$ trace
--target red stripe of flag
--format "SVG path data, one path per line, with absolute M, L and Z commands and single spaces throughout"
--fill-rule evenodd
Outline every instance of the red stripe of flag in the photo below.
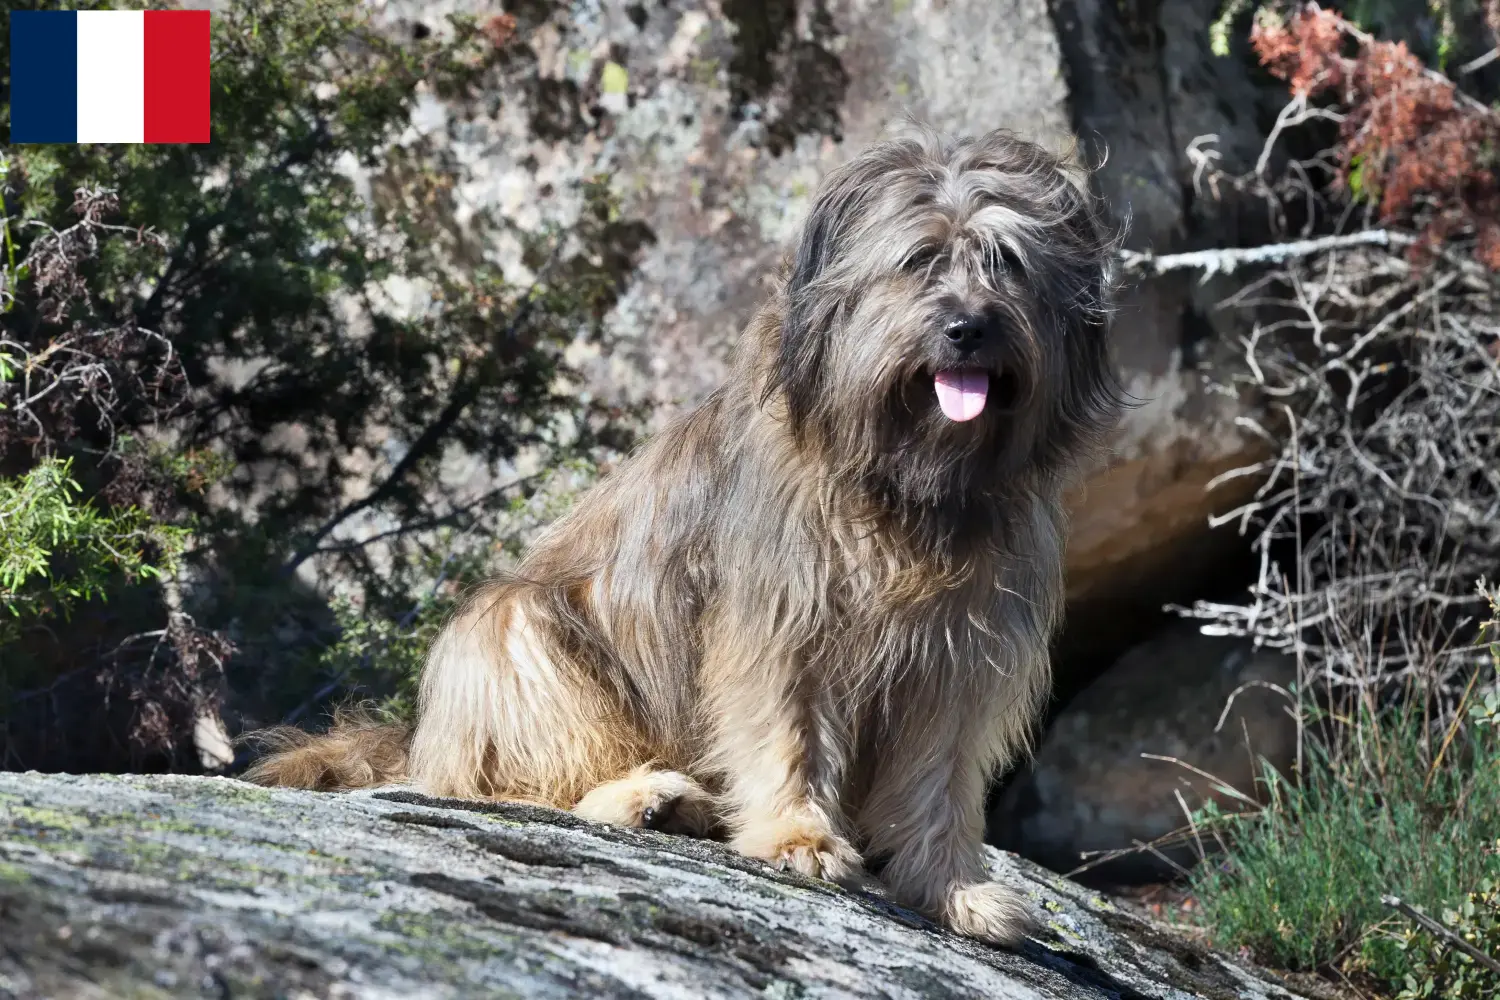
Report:
M 145 80 L 144 141 L 148 143 L 206 143 L 210 141 L 210 15 L 208 11 L 149 11 L 144 12 Z

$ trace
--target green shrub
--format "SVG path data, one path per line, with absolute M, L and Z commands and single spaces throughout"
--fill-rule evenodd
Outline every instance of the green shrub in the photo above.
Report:
M 489 566 L 509 551 L 493 541 L 514 502 L 530 503 L 537 479 L 516 470 L 584 463 L 629 446 L 638 413 L 601 405 L 579 392 L 563 352 L 578 339 L 596 338 L 650 230 L 622 216 L 604 178 L 590 178 L 558 201 L 580 207 L 574 220 L 532 232 L 460 200 L 469 183 L 473 136 L 488 129 L 531 51 L 474 16 L 424 16 L 426 32 L 379 20 L 361 0 L 229 0 L 213 16 L 212 143 L 196 145 L 15 146 L 0 154 L 0 351 L 29 376 L 88 391 L 27 392 L 0 376 L 0 471 L 22 477 L 46 460 L 72 463 L 68 506 L 139 530 L 192 531 L 173 581 L 157 581 L 127 563 L 92 577 L 69 630 L 52 630 L 24 604 L 0 654 L 0 687 L 110 673 L 117 703 L 169 656 L 191 661 L 202 635 L 178 642 L 189 619 L 225 642 L 181 688 L 196 707 L 224 686 L 229 727 L 256 726 L 352 693 L 399 699 L 422 625 L 452 599 L 457 565 Z M 59 548 L 39 577 L 34 544 L 29 552 L 27 602 L 82 579 Z M 435 97 L 449 112 L 431 132 L 414 128 L 414 108 Z M 0 697 L 0 735 L 31 725 L 34 717 Z M 8 38 L 0 32 L 0 131 L 6 127 Z M 481 472 L 487 489 L 448 474 L 456 457 Z M 518 247 L 523 280 L 500 269 L 504 247 Z M 174 641 L 142 646 L 139 636 L 166 623 Z M 18 0 L 13 9 L 54 9 L 56 0 Z M 140 565 L 167 569 L 147 545 Z
M 153 578 L 175 569 L 188 533 L 183 528 L 156 523 L 140 508 L 100 510 L 90 501 L 80 499 L 81 487 L 71 476 L 71 460 L 44 459 L 18 479 L 0 479 L 0 607 L 9 619 L 0 616 L 0 642 L 14 635 L 16 620 L 26 616 L 48 617 L 67 613 L 76 603 L 102 596 L 117 579 Z
M 1219 833 L 1227 849 L 1222 857 L 1201 866 L 1192 881 L 1203 922 L 1221 944 L 1248 947 L 1263 962 L 1289 970 L 1363 972 L 1386 984 L 1402 984 L 1408 968 L 1408 956 L 1386 930 L 1391 916 L 1379 899 L 1386 892 L 1433 912 L 1463 897 L 1486 877 L 1500 877 L 1500 861 L 1476 847 L 1500 837 L 1500 740 L 1493 731 L 1476 732 L 1465 742 L 1465 764 L 1432 766 L 1432 749 L 1419 719 L 1402 715 L 1369 723 L 1363 745 L 1346 756 L 1335 756 L 1315 744 L 1300 787 L 1271 771 L 1265 776 L 1271 804 L 1257 814 L 1201 817 Z
M 155 241 L 106 240 L 83 273 L 89 300 L 49 314 L 44 295 L 22 283 L 10 326 L 35 348 L 75 321 L 103 329 L 127 324 L 169 337 L 189 387 L 167 425 L 182 447 L 214 450 L 228 460 L 219 503 L 182 495 L 173 504 L 203 516 L 211 555 L 237 548 L 284 571 L 315 558 L 325 571 L 358 576 L 383 599 L 387 583 L 343 530 L 361 518 L 402 527 L 383 540 L 387 548 L 403 548 L 435 522 L 458 524 L 503 507 L 511 496 L 500 490 L 476 504 L 450 488 L 440 473 L 443 457 L 458 449 L 498 470 L 527 451 L 563 451 L 599 427 L 587 402 L 567 389 L 562 350 L 578 336 L 595 334 L 619 287 L 617 270 L 636 237 L 599 183 L 582 191 L 588 208 L 568 231 L 515 232 L 508 220 L 461 206 L 457 193 L 469 178 L 452 137 L 496 111 L 480 98 L 500 91 L 499 74 L 507 55 L 472 17 L 456 16 L 422 39 L 392 35 L 356 0 L 233 0 L 214 17 L 213 142 L 204 145 L 15 147 L 9 159 L 7 212 L 23 258 L 40 234 L 71 224 L 76 190 L 104 187 L 115 194 L 108 220 L 146 227 Z M 412 113 L 423 93 L 450 100 L 454 111 L 444 131 L 413 136 Z M 493 250 L 501 237 L 516 237 L 536 282 L 514 285 L 497 267 Z M 114 417 L 122 431 L 156 429 L 156 415 L 121 405 Z M 54 432 L 57 447 L 95 446 L 93 432 L 72 441 Z M 389 596 L 399 606 L 406 600 L 401 580 Z
M 1226 816 L 1211 805 L 1194 818 L 1199 830 L 1215 833 L 1224 852 L 1201 865 L 1191 879 L 1201 921 L 1218 944 L 1249 949 L 1263 963 L 1290 970 L 1331 972 L 1372 981 L 1383 989 L 1430 990 L 1409 995 L 1457 1000 L 1500 992 L 1474 992 L 1488 973 L 1386 908 L 1381 896 L 1392 895 L 1426 913 L 1447 913 L 1449 923 L 1495 945 L 1494 885 L 1500 878 L 1500 854 L 1485 847 L 1500 839 L 1500 695 L 1494 688 L 1496 647 L 1490 647 L 1491 665 L 1478 667 L 1456 715 L 1444 726 L 1423 715 L 1419 698 L 1396 699 L 1381 709 L 1363 703 L 1344 715 L 1305 705 L 1309 718 L 1307 756 L 1300 784 L 1267 768 L 1264 809 Z
M 1398 944 L 1405 953 L 1409 966 L 1396 1000 L 1491 1000 L 1500 995 L 1500 973 L 1480 962 L 1470 953 L 1427 929 L 1409 927 L 1399 937 Z M 1485 877 L 1477 890 L 1468 894 L 1455 908 L 1444 908 L 1441 921 L 1454 935 L 1486 955 L 1500 957 L 1500 880 Z M 1500 851 L 1500 840 L 1485 849 L 1492 855 Z
M 1297 656 L 1298 763 L 1291 774 L 1264 774 L 1265 808 L 1229 817 L 1205 809 L 1192 832 L 1216 835 L 1223 851 L 1191 876 L 1202 921 L 1217 944 L 1243 948 L 1273 966 L 1348 978 L 1382 997 L 1411 986 L 1440 997 L 1465 995 L 1406 920 L 1413 914 L 1463 913 L 1464 901 L 1500 874 L 1496 855 L 1482 848 L 1500 836 L 1500 735 L 1490 723 L 1500 706 L 1494 663 L 1473 646 L 1475 615 L 1485 605 L 1473 582 L 1496 566 L 1495 369 L 1491 345 L 1492 287 L 1458 278 L 1500 267 L 1500 230 L 1491 205 L 1475 202 L 1466 172 L 1485 184 L 1495 121 L 1477 95 L 1478 75 L 1450 81 L 1433 70 L 1479 56 L 1500 39 L 1500 3 L 1374 0 L 1333 5 L 1227 2 L 1212 38 L 1224 52 L 1240 15 L 1254 21 L 1250 41 L 1265 70 L 1289 83 L 1288 121 L 1320 101 L 1339 126 L 1275 144 L 1292 162 L 1273 172 L 1269 154 L 1249 174 L 1216 176 L 1221 186 L 1300 208 L 1272 218 L 1283 239 L 1382 225 L 1414 239 L 1413 252 L 1348 250 L 1283 261 L 1227 299 L 1254 328 L 1240 366 L 1225 366 L 1224 386 L 1264 408 L 1275 458 L 1236 471 L 1261 477 L 1253 499 L 1235 512 L 1263 562 L 1242 604 L 1200 601 L 1191 613 L 1221 630 Z M 1435 304 L 1393 317 L 1391 304 L 1421 296 Z
M 1488 1000 L 1500 996 L 1500 971 L 1476 959 L 1470 952 L 1419 924 L 1405 927 L 1395 940 L 1409 962 L 1397 1000 Z M 1482 953 L 1500 961 L 1500 879 L 1486 877 L 1455 906 L 1442 908 L 1440 922 L 1455 936 Z M 1500 729 L 1500 690 L 1490 690 L 1469 710 L 1473 727 L 1493 733 Z M 1479 849 L 1492 859 L 1500 856 L 1500 838 Z

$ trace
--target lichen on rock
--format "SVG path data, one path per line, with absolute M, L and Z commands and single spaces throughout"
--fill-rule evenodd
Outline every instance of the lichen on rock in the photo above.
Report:
M 879 896 L 773 870 L 715 843 L 593 825 L 567 813 L 506 804 L 436 800 L 402 789 L 338 795 L 263 789 L 223 778 L 66 776 L 0 772 L 0 997 L 268 996 L 365 997 L 933 997 L 1285 1000 L 1300 996 L 1278 980 L 1130 916 L 1098 895 L 1007 854 L 993 853 L 993 872 L 1035 901 L 1042 926 L 1019 950 L 998 949 L 955 936 Z

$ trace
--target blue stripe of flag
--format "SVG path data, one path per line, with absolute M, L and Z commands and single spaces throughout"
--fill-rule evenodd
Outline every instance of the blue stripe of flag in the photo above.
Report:
M 10 13 L 10 143 L 75 143 L 77 134 L 77 17 L 74 11 L 18 11 Z

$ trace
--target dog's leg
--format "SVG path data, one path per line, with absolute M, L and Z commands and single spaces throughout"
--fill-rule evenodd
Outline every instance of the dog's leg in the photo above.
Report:
M 754 724 L 728 733 L 719 751 L 736 763 L 726 782 L 726 815 L 733 834 L 730 844 L 743 854 L 768 861 L 778 867 L 837 882 L 854 879 L 861 871 L 861 857 L 840 830 L 842 823 L 836 798 L 826 794 L 804 742 L 809 739 L 787 719 L 761 718 Z
M 516 585 L 497 586 L 482 594 L 445 627 L 429 656 L 422 678 L 420 715 L 412 745 L 410 770 L 413 784 L 430 795 L 540 802 L 565 810 L 574 806 L 589 793 L 655 756 L 609 691 L 583 671 L 554 654 L 539 630 L 552 610 L 532 591 Z
M 958 933 L 997 943 L 1016 943 L 1033 923 L 1030 904 L 1017 890 L 989 880 L 983 844 L 985 787 L 993 765 L 1006 752 L 1006 733 L 984 723 L 972 703 L 961 708 L 955 703 L 948 706 L 948 718 L 934 705 L 930 711 L 909 710 L 894 727 L 877 763 L 875 781 L 858 817 L 869 855 L 889 857 L 880 876 L 896 900 L 933 916 Z
M 847 729 L 827 692 L 799 696 L 795 689 L 795 673 L 786 661 L 748 656 L 743 640 L 724 643 L 725 655 L 715 658 L 712 670 L 705 673 L 709 742 L 706 766 L 722 778 L 721 811 L 731 836 L 731 845 L 744 854 L 808 876 L 843 882 L 855 880 L 862 874 L 861 858 L 842 830 L 845 821 L 839 807 L 839 797 L 849 758 Z
M 573 809 L 574 813 L 591 821 L 627 827 L 655 829 L 698 836 L 708 836 L 718 826 L 712 797 L 697 781 L 679 771 L 653 770 L 650 765 L 642 765 L 625 777 L 600 785 L 583 797 Z

